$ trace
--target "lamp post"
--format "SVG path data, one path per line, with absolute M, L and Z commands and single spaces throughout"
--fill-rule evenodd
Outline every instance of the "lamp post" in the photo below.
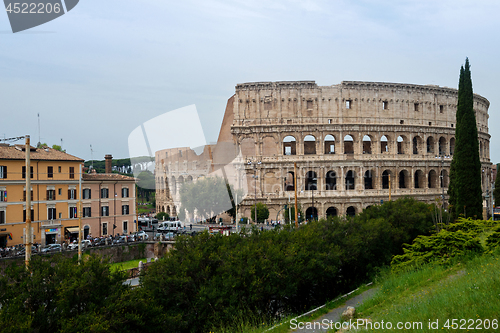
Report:
M 256 174 L 257 169 L 257 165 L 259 165 L 263 162 L 259 161 L 248 161 L 247 163 L 248 165 L 252 165 L 254 170 L 254 175 L 251 177 L 254 178 L 255 195 L 254 198 L 255 202 L 254 209 L 254 215 L 255 221 L 253 222 L 257 222 L 258 221 L 257 216 L 257 180 L 258 176 Z
M 441 154 L 438 156 L 436 156 L 436 159 L 440 159 L 441 161 L 441 169 L 440 174 L 442 193 L 441 197 L 442 199 L 442 208 L 444 211 L 445 206 L 445 202 L 444 185 L 444 176 L 443 172 L 444 168 L 444 160 L 450 158 L 450 156 L 449 156 Z
M 311 216 L 311 220 L 315 220 L 314 215 L 314 208 L 315 210 L 314 203 L 314 192 L 316 185 L 317 178 L 311 178 L 312 184 L 312 207 Z

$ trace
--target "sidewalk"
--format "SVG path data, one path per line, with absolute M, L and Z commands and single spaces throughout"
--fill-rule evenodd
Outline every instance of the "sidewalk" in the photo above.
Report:
M 316 322 L 321 324 L 324 320 L 330 323 L 330 321 L 337 322 L 341 320 L 342 312 L 346 310 L 348 306 L 356 307 L 363 303 L 363 301 L 372 297 L 373 297 L 377 290 L 375 286 L 374 288 L 369 289 L 358 295 L 346 301 L 345 304 L 332 310 L 326 314 L 310 322 L 312 323 Z M 327 332 L 328 329 L 319 328 L 315 329 L 307 329 L 298 329 L 291 332 L 310 333 Z M 297 319 L 297 323 L 301 322 L 305 324 L 307 320 L 304 318 Z M 320 327 L 322 325 L 316 325 Z

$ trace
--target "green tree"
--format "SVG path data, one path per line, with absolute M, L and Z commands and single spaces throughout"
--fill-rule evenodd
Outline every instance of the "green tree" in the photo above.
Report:
M 52 145 L 52 148 L 59 151 L 64 152 L 65 152 L 65 149 L 64 151 L 60 145 L 53 144 L 55 145 Z
M 290 211 L 288 208 L 284 210 L 284 214 L 283 214 L 285 221 L 285 223 L 290 223 L 295 221 L 295 205 L 291 203 L 290 208 L 291 206 Z M 300 221 L 304 219 L 304 215 L 301 209 L 301 205 L 299 203 L 298 206 L 298 213 L 300 216 L 299 221 L 300 219 Z M 291 216 L 289 217 L 289 210 L 290 212 Z
M 157 212 L 156 218 L 159 220 L 168 220 L 169 218 L 169 214 L 165 212 L 159 212 L 158 214 Z
M 255 205 L 252 206 L 251 211 L 251 216 L 252 220 L 257 222 L 258 223 L 263 223 L 269 216 L 269 211 L 266 205 L 262 203 L 258 202 L 257 205 L 257 221 L 255 218 Z
M 479 156 L 479 151 L 478 134 L 475 113 L 473 107 L 473 92 L 469 61 L 466 57 L 465 66 L 461 66 L 458 93 L 458 100 L 456 116 L 455 150 L 451 164 L 450 175 L 450 185 L 448 190 L 449 198 L 449 206 L 455 218 L 462 214 L 466 216 L 481 218 L 482 212 L 481 166 Z
M 493 194 L 495 201 L 495 207 L 496 207 L 500 206 L 500 173 L 499 175 L 500 168 L 500 164 L 497 164 L 497 176 L 495 180 L 495 182 Z

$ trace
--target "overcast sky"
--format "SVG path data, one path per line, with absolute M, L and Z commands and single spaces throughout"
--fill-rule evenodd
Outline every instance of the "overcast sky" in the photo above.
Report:
M 236 83 L 255 81 L 314 80 L 320 85 L 333 85 L 345 80 L 378 81 L 437 85 L 457 88 L 460 67 L 468 56 L 470 60 L 474 92 L 490 100 L 491 161 L 500 163 L 500 154 L 496 148 L 500 143 L 495 123 L 500 123 L 499 109 L 500 65 L 498 54 L 500 34 L 500 0 L 407 0 L 329 0 L 228 1 L 196 0 L 168 1 L 152 0 L 82 0 L 73 10 L 58 19 L 24 32 L 12 34 L 6 12 L 0 13 L 0 97 L 2 118 L 0 136 L 11 137 L 30 134 L 34 143 L 38 142 L 37 114 L 40 113 L 42 143 L 61 144 L 70 154 L 90 160 L 90 145 L 94 146 L 94 159 L 102 159 L 106 153 L 116 158 L 128 157 L 128 135 L 139 125 L 168 111 L 195 104 L 208 142 L 216 141 L 227 101 L 233 94 Z

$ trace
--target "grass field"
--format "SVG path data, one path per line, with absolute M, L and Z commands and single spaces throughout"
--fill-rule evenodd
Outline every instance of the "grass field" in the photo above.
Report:
M 127 270 L 129 269 L 138 267 L 139 263 L 142 260 L 145 264 L 147 259 L 145 257 L 144 259 L 140 259 L 134 260 L 118 263 L 113 263 L 110 268 L 112 272 L 119 270 Z

